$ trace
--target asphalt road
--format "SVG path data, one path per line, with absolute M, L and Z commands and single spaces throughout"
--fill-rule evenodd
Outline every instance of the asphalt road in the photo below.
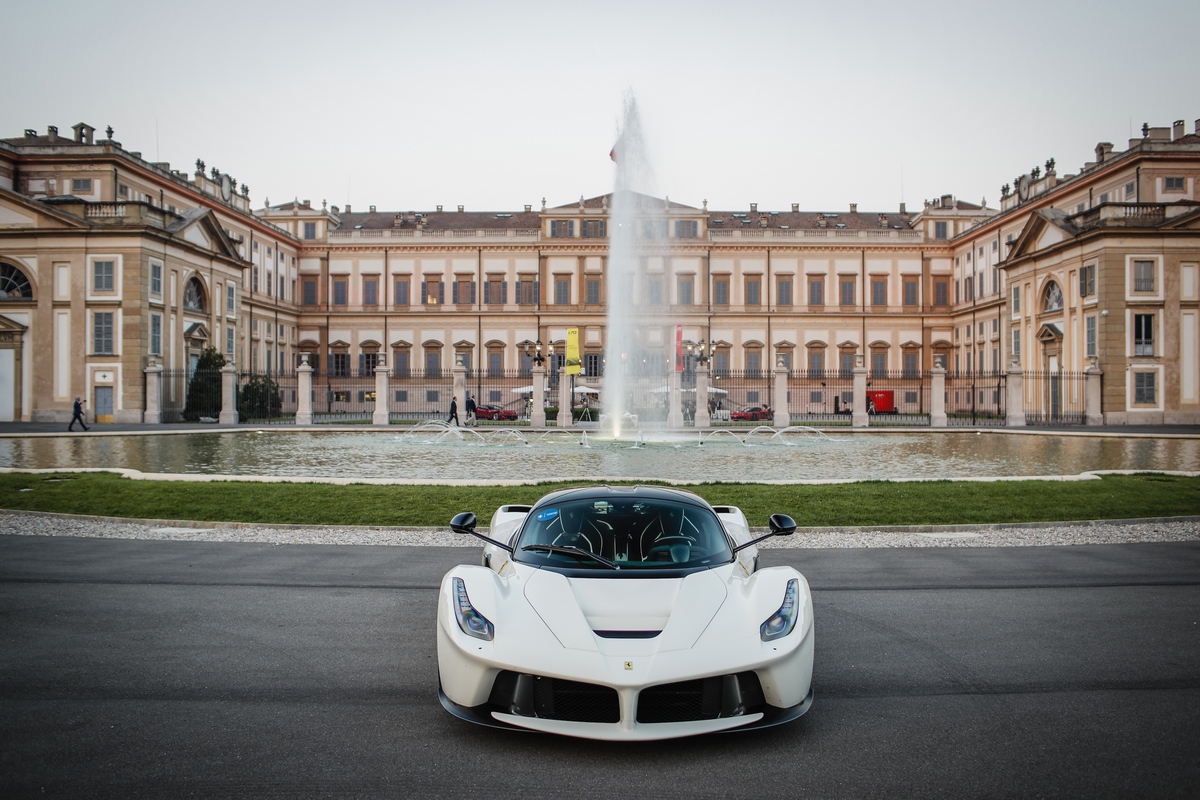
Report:
M 1200 789 L 1200 543 L 980 549 L 765 551 L 764 563 L 793 562 L 813 583 L 817 630 L 815 702 L 809 715 L 782 728 L 661 743 L 617 745 L 477 728 L 448 716 L 437 703 L 434 621 L 437 582 L 449 565 L 477 557 L 474 549 L 301 546 L 0 536 L 0 795 L 73 797 L 796 797 L 1197 797 Z

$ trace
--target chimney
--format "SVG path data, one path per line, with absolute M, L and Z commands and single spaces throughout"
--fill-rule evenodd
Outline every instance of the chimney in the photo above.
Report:
M 1096 145 L 1095 151 L 1096 159 L 1096 163 L 1100 164 L 1104 163 L 1107 157 L 1113 151 L 1113 143 L 1101 142 Z
M 332 215 L 338 215 L 340 214 L 338 205 L 333 205 L 330 207 Z
M 794 202 L 791 206 L 792 213 L 798 213 L 799 209 L 799 204 Z
M 1185 121 L 1181 119 L 1175 121 L 1173 124 L 1173 134 L 1172 136 L 1173 140 L 1178 140 L 1185 135 Z
M 58 128 L 55 126 L 48 126 L 48 139 L 52 142 L 56 142 L 58 137 Z M 1182 121 L 1180 121 L 1177 125 L 1182 126 Z
M 443 206 L 441 205 L 437 205 L 436 207 L 436 211 L 438 212 L 442 212 L 443 210 Z
M 855 214 L 857 213 L 857 203 L 851 203 L 849 207 L 850 207 L 850 213 Z
M 457 211 L 461 214 L 464 210 L 464 205 L 458 205 L 457 207 Z
M 750 209 L 751 213 L 756 213 L 757 211 L 757 203 L 751 203 L 750 205 Z
M 532 206 L 530 204 L 526 204 L 525 206 L 524 204 L 524 212 L 527 213 L 531 213 Z
M 374 205 L 370 205 L 369 208 L 369 213 L 373 213 L 372 214 L 376 213 L 376 206 Z
M 1200 119 L 1196 119 L 1194 123 L 1194 132 L 1200 136 Z
M 953 208 L 953 196 L 950 194 L 945 194 L 940 197 L 940 204 L 942 208 Z
M 907 213 L 906 210 L 906 205 L 903 201 L 899 205 L 899 213 L 903 215 Z
M 1151 142 L 1168 142 L 1171 140 L 1170 133 L 1170 129 L 1165 127 L 1151 127 L 1148 131 L 1148 137 Z
M 345 209 L 345 213 L 349 214 L 352 213 L 351 210 L 351 205 L 347 202 Z
M 307 199 L 306 199 L 302 201 L 302 205 L 306 208 L 311 208 L 311 200 Z
M 25 129 L 25 137 L 31 139 L 36 138 L 37 134 L 36 129 Z

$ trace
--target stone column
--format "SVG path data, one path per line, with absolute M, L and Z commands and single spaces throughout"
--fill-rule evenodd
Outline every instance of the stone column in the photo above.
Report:
M 773 426 L 780 429 L 790 427 L 790 413 L 788 405 L 788 369 L 778 362 L 774 369 L 773 406 L 774 410 L 773 421 Z
M 931 427 L 938 428 L 947 427 L 947 415 L 945 409 L 945 382 L 946 370 L 940 366 L 936 366 L 930 371 L 931 379 L 930 399 L 931 403 Z
M 539 365 L 532 368 L 532 383 L 533 387 L 532 398 L 532 405 L 530 415 L 530 426 L 537 428 L 546 428 L 545 395 L 545 368 Z
M 384 356 L 380 355 L 380 359 L 375 368 L 375 402 L 372 420 L 372 424 L 378 426 L 386 426 L 390 424 L 390 411 L 388 379 L 390 374 L 390 370 L 385 361 Z
M 1006 427 L 1024 427 L 1026 424 L 1024 404 L 1024 388 L 1023 371 L 1018 365 L 1012 365 L 1007 373 L 1006 390 Z
M 672 429 L 681 429 L 683 425 L 681 382 L 681 373 L 672 369 L 668 376 L 668 404 L 667 426 Z
M 295 425 L 312 425 L 312 377 L 313 369 L 309 363 L 309 354 L 304 352 L 301 356 L 302 361 L 297 370 L 298 385 L 297 390 L 297 410 L 295 420 Z
M 458 402 L 457 406 L 460 422 L 465 420 L 466 366 L 460 362 L 456 362 L 452 368 L 453 380 L 453 386 L 452 391 Z M 448 413 L 449 405 L 448 401 L 445 406 Z
M 238 371 L 232 362 L 227 364 L 221 369 L 222 385 L 222 403 L 219 418 L 219 423 L 225 425 L 236 425 L 239 421 L 239 414 L 237 408 L 237 391 Z
M 161 389 L 161 379 L 163 368 L 152 359 L 144 370 L 145 376 L 146 402 L 143 417 L 143 424 L 161 424 L 162 420 Z
M 869 370 L 864 366 L 856 366 L 853 370 L 853 399 L 852 428 L 864 428 L 869 427 L 869 417 L 867 409 L 868 401 L 866 393 L 867 387 L 867 379 Z
M 565 372 L 565 367 L 560 367 L 558 373 L 559 389 L 558 393 L 559 397 L 558 408 L 557 425 L 560 429 L 572 426 L 572 402 L 570 382 Z
M 1102 400 L 1101 385 L 1102 371 L 1097 365 L 1091 365 L 1084 370 L 1086 383 L 1085 394 L 1085 412 L 1087 425 L 1104 425 L 1104 416 L 1102 410 Z
M 709 411 L 709 394 L 708 390 L 709 382 L 709 372 L 707 364 L 697 364 L 696 369 L 696 408 L 694 424 L 698 428 L 708 428 L 711 424 L 711 419 Z

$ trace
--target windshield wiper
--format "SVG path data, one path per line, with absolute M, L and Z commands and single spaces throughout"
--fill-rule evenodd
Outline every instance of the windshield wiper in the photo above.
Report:
M 575 546 L 567 546 L 548 544 L 531 544 L 522 547 L 522 551 L 533 551 L 569 555 L 580 555 L 600 563 L 611 569 L 620 570 L 620 565 L 608 559 Z

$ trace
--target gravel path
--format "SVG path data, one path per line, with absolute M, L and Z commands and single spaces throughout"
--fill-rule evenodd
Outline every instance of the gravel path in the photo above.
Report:
M 72 536 L 101 538 L 287 544 L 479 547 L 479 541 L 469 536 L 455 535 L 442 528 L 357 527 L 353 526 L 275 526 L 238 523 L 212 523 L 177 521 L 123 520 L 30 512 L 0 511 L 0 535 Z M 1046 523 L 1007 527 L 971 525 L 898 528 L 804 528 L 791 537 L 771 539 L 759 545 L 765 548 L 862 548 L 1042 546 L 1200 540 L 1200 517 L 1152 520 Z

